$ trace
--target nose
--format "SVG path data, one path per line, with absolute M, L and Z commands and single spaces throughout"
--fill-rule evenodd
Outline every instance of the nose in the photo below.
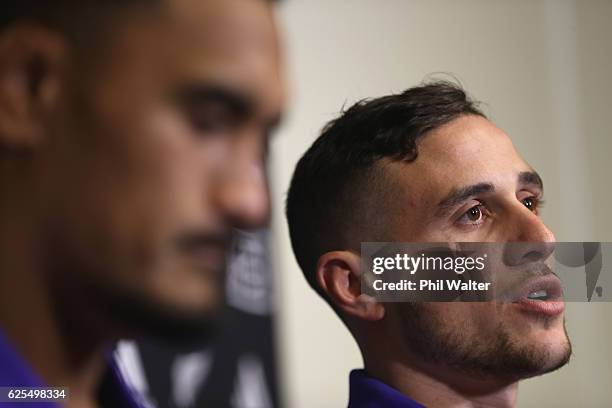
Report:
M 266 173 L 263 164 L 252 162 L 240 163 L 236 162 L 228 163 L 222 177 L 217 181 L 216 204 L 228 224 L 232 227 L 242 229 L 254 229 L 264 226 L 268 223 L 270 214 L 269 193 Z
M 510 234 L 504 253 L 505 263 L 512 266 L 520 265 L 532 262 L 544 261 L 549 258 L 554 250 L 556 239 L 553 233 L 544 223 L 541 218 L 525 207 L 521 205 L 515 212 L 508 227 Z

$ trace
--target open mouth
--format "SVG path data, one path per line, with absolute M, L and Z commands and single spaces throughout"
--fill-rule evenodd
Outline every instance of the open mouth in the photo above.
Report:
M 525 311 L 550 316 L 554 316 L 562 313 L 564 309 L 563 292 L 559 278 L 555 275 L 551 273 L 549 274 L 528 280 L 513 296 L 512 303 L 516 305 Z
M 549 290 L 543 289 L 529 293 L 527 296 L 528 299 L 534 300 L 545 301 L 549 299 L 550 297 L 548 291 Z

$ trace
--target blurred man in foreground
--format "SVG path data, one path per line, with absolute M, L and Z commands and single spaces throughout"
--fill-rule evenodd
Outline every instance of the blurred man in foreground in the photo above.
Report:
M 362 294 L 360 252 L 360 242 L 525 242 L 513 263 L 522 268 L 529 268 L 545 261 L 552 254 L 554 237 L 539 216 L 543 187 L 540 177 L 517 153 L 507 135 L 489 121 L 460 87 L 440 81 L 410 89 L 403 93 L 357 103 L 328 125 L 297 165 L 287 198 L 287 214 L 294 253 L 309 283 L 332 307 L 350 330 L 362 352 L 366 370 L 353 370 L 350 379 L 350 407 L 466 407 L 483 406 L 510 407 L 515 405 L 519 380 L 553 371 L 567 363 L 571 351 L 563 320 L 563 301 L 558 299 L 518 299 L 514 302 L 416 302 L 384 303 Z
M 52 386 L 69 388 L 68 407 L 138 406 L 116 375 L 108 375 L 104 355 L 109 343 L 121 337 L 154 334 L 166 337 L 207 337 L 223 295 L 224 263 L 233 228 L 251 228 L 266 224 L 269 208 L 265 164 L 268 136 L 279 119 L 283 102 L 277 35 L 270 0 L 197 0 L 51 1 L 4 1 L 0 29 L 0 330 L 0 386 Z M 117 399 L 99 400 L 100 393 Z

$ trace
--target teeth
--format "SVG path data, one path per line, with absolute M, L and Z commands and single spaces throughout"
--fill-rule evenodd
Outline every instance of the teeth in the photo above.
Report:
M 537 299 L 535 300 L 541 299 L 545 299 L 548 297 L 547 292 L 546 290 L 539 290 L 537 291 L 531 292 L 528 296 L 529 299 Z

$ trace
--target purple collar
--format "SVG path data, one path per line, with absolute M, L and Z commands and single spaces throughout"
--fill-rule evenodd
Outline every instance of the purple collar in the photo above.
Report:
M 40 377 L 34 372 L 20 356 L 17 351 L 5 336 L 0 329 L 0 387 L 45 387 L 44 383 Z M 9 408 L 23 406 L 34 406 L 30 403 L 18 403 L 0 402 L 0 408 Z M 48 408 L 60 408 L 56 403 L 51 402 L 49 403 L 38 403 L 37 406 Z
M 349 408 L 425 408 L 424 406 L 404 395 L 397 390 L 372 377 L 368 376 L 365 370 L 353 370 L 350 374 L 350 387 Z
M 34 372 L 0 329 L 0 387 L 46 387 L 44 381 Z M 127 384 L 121 375 L 114 362 L 110 357 L 112 353 L 107 353 L 108 373 L 103 383 L 103 389 L 104 397 L 112 400 L 117 408 L 141 408 L 145 406 L 140 403 L 138 397 Z M 21 407 L 34 406 L 29 403 L 22 403 L 16 404 L 0 402 L 0 408 L 7 408 L 15 406 Z M 58 404 L 54 403 L 37 403 L 36 407 L 53 408 L 60 408 Z

